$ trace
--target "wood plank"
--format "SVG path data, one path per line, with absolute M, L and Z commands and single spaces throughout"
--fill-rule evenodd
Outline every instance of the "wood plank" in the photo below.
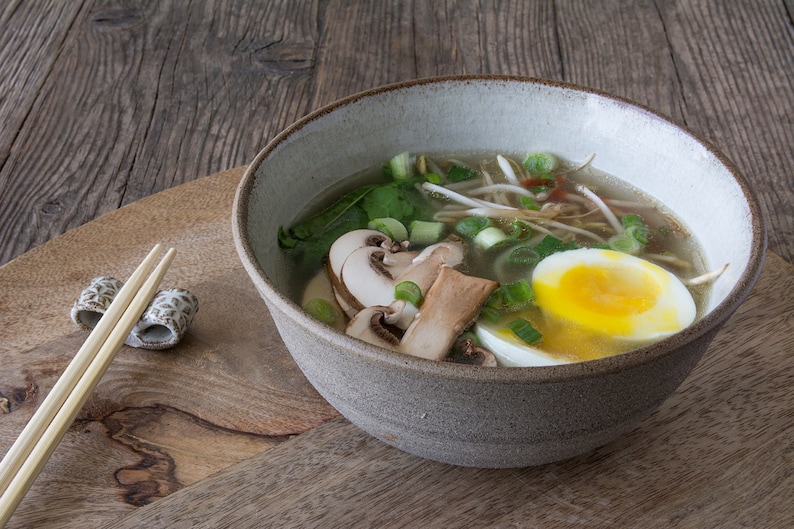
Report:
M 44 1 L 34 3 L 18 1 L 4 2 L 0 10 L 0 59 L 0 120 L 3 125 L 0 129 L 0 166 L 4 165 L 10 154 L 11 148 L 22 125 L 28 117 L 41 89 L 58 58 L 59 51 L 70 37 L 70 28 L 82 9 L 81 3 Z M 4 176 L 0 173 L 0 201 L 3 200 Z
M 714 341 L 699 365 L 674 395 L 637 430 L 589 454 L 546 466 L 508 470 L 481 470 L 434 463 L 401 452 L 367 435 L 341 417 L 131 514 L 109 527 L 212 527 L 243 526 L 274 527 L 636 527 L 659 528 L 746 527 L 790 527 L 794 522 L 794 419 L 790 389 L 794 383 L 792 308 L 794 304 L 794 268 L 772 253 L 756 288 Z
M 500 2 L 497 6 L 489 2 L 269 2 L 263 6 L 211 1 L 198 7 L 179 2 L 147 2 L 129 6 L 120 2 L 88 2 L 59 14 L 69 3 L 9 3 L 0 18 L 0 30 L 23 44 L 5 46 L 8 95 L 0 111 L 14 114 L 0 141 L 4 162 L 0 169 L 0 264 L 66 230 L 144 196 L 222 169 L 247 163 L 274 133 L 309 110 L 343 96 L 384 83 L 438 74 L 493 73 L 539 76 L 585 84 L 635 100 L 683 122 L 725 151 L 754 183 L 771 224 L 770 248 L 794 263 L 794 220 L 790 194 L 794 162 L 786 153 L 793 135 L 787 111 L 792 105 L 793 40 L 789 31 L 790 2 L 689 2 Z
M 563 62 L 562 66 L 565 80 L 581 85 L 594 87 L 648 106 L 656 111 L 683 122 L 681 103 L 683 96 L 664 22 L 652 0 L 644 0 L 639 2 L 598 2 L 598 9 L 594 9 L 592 4 L 573 2 L 562 2 L 557 6 L 556 13 L 559 27 L 557 31 Z
M 794 171 L 794 157 L 788 155 L 794 142 L 794 129 L 790 110 L 794 106 L 794 36 L 791 31 L 793 9 L 780 2 L 698 2 L 679 1 L 659 4 L 682 92 L 680 103 L 684 108 L 684 122 L 724 152 L 747 178 L 758 196 L 771 228 L 769 232 L 770 248 L 789 262 L 794 262 Z
M 307 111 L 306 85 L 313 66 L 316 46 L 315 7 L 312 3 L 274 2 L 257 5 L 244 3 L 204 2 L 197 7 L 185 2 L 87 2 L 72 22 L 62 21 L 69 34 L 51 60 L 44 82 L 28 87 L 14 86 L 15 98 L 30 90 L 35 100 L 16 130 L 6 159 L 0 169 L 0 240 L 4 240 L 0 263 L 67 230 L 151 194 L 218 171 L 248 163 L 276 132 Z M 29 48 L 37 35 L 32 32 L 22 40 Z

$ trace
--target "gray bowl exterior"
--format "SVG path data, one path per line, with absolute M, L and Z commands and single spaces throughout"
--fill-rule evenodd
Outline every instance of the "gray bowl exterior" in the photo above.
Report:
M 684 381 L 722 325 L 749 293 L 762 268 L 767 241 L 756 199 L 732 164 L 709 145 L 663 117 L 621 99 L 580 87 L 530 79 L 482 77 L 458 77 L 403 83 L 353 96 L 307 116 L 276 137 L 248 167 L 235 199 L 232 230 L 241 260 L 266 304 L 292 357 L 318 392 L 346 418 L 375 437 L 415 455 L 456 465 L 483 467 L 517 467 L 542 464 L 582 454 L 630 430 L 650 414 Z M 685 331 L 651 346 L 603 360 L 539 368 L 479 368 L 419 359 L 371 346 L 315 321 L 291 300 L 297 293 L 290 274 L 290 262 L 276 246 L 276 229 L 292 224 L 310 198 L 336 186 L 344 177 L 382 162 L 399 151 L 499 150 L 518 153 L 529 149 L 548 150 L 575 161 L 596 152 L 596 167 L 626 180 L 664 204 L 673 205 L 676 216 L 701 242 L 703 260 L 710 269 L 728 262 L 732 264 L 714 286 L 704 315 Z
M 291 316 L 280 311 L 278 305 L 269 305 L 270 311 L 285 343 L 297 364 L 318 392 L 347 419 L 374 437 L 412 454 L 444 463 L 485 468 L 509 468 L 539 465 L 564 459 L 590 451 L 633 429 L 648 416 L 677 388 L 701 357 L 717 329 L 651 363 L 645 363 L 608 374 L 596 373 L 588 377 L 530 382 L 523 380 L 505 380 L 486 372 L 479 376 L 470 368 L 461 366 L 469 376 L 450 377 L 450 370 L 443 371 L 427 368 L 419 375 L 405 362 L 381 362 L 365 353 L 354 343 L 331 343 L 308 328 L 297 326 Z

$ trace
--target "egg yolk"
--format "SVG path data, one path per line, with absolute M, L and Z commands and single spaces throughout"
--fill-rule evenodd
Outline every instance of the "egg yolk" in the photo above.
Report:
M 618 317 L 632 316 L 646 311 L 655 304 L 661 289 L 649 274 L 635 268 L 614 268 L 594 267 L 581 264 L 570 269 L 561 277 L 557 293 L 570 301 L 570 302 L 594 313 Z
M 678 323 L 675 309 L 667 310 L 657 306 L 668 280 L 648 266 L 634 264 L 626 265 L 616 260 L 609 263 L 579 263 L 567 269 L 555 284 L 546 283 L 541 279 L 534 284 L 537 304 L 545 311 L 572 323 L 576 323 L 598 333 L 614 336 L 649 338 L 656 333 L 676 330 Z M 653 309 L 654 313 L 653 320 L 641 317 Z

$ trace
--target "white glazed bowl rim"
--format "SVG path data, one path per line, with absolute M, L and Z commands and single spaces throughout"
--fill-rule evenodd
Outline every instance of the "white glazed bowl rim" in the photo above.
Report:
M 466 75 L 427 78 L 385 85 L 345 97 L 308 114 L 285 129 L 266 145 L 247 168 L 238 187 L 233 206 L 232 224 L 235 243 L 242 262 L 261 295 L 281 310 L 298 326 L 321 337 L 331 345 L 348 350 L 370 361 L 400 369 L 453 379 L 470 379 L 506 383 L 540 383 L 589 378 L 622 371 L 653 362 L 721 327 L 749 294 L 761 272 L 766 252 L 766 233 L 758 202 L 748 183 L 729 159 L 708 142 L 669 118 L 645 106 L 599 90 L 563 82 L 527 77 L 491 75 Z M 506 82 L 533 83 L 586 93 L 615 101 L 645 112 L 679 129 L 714 155 L 731 174 L 740 187 L 749 208 L 753 240 L 747 266 L 727 296 L 715 307 L 686 329 L 662 341 L 622 354 L 597 360 L 552 366 L 479 368 L 447 362 L 437 362 L 414 357 L 375 346 L 351 337 L 314 319 L 272 283 L 257 260 L 247 235 L 250 193 L 257 179 L 256 172 L 273 151 L 306 125 L 331 114 L 338 109 L 364 98 L 375 97 L 385 92 L 436 83 L 489 81 Z M 276 239 L 274 230 L 273 243 L 276 251 Z

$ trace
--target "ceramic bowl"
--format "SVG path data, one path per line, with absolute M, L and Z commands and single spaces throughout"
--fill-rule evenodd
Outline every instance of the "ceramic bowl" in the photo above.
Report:
M 762 268 L 767 240 L 757 202 L 735 166 L 714 148 L 680 126 L 644 107 L 591 89 L 536 79 L 481 76 L 427 79 L 387 86 L 351 96 L 310 114 L 275 137 L 250 164 L 239 187 L 233 207 L 234 239 L 243 265 L 264 300 L 292 357 L 319 393 L 347 419 L 370 434 L 404 451 L 437 461 L 475 467 L 517 467 L 544 464 L 587 452 L 633 429 L 674 392 L 701 357 L 716 333 L 749 293 Z M 312 200 L 347 176 L 380 163 L 401 151 L 474 151 L 524 152 L 528 150 L 547 150 L 574 161 L 595 153 L 595 167 L 622 178 L 668 206 L 700 242 L 707 267 L 731 264 L 713 287 L 706 314 L 684 331 L 655 344 L 628 353 L 596 361 L 544 367 L 475 367 L 415 358 L 361 342 L 312 319 L 289 297 L 296 293 L 289 263 L 277 246 L 277 227 L 290 225 Z

